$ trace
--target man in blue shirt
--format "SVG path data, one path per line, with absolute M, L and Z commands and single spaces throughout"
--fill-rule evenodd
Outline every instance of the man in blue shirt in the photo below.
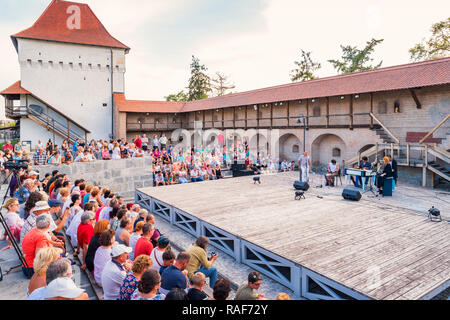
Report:
M 365 155 L 360 162 L 359 167 L 360 169 L 367 170 L 371 170 L 372 168 L 372 166 L 370 162 L 368 162 L 368 159 Z M 360 184 L 361 177 L 357 176 L 356 175 L 356 180 L 354 183 L 356 188 L 357 187 L 361 187 Z M 365 184 L 367 184 L 369 179 L 366 179 Z
M 23 184 L 16 192 L 14 196 L 18 199 L 20 205 L 21 204 L 25 202 L 26 202 L 30 195 L 30 193 L 35 191 L 38 185 L 31 179 L 26 179 Z
M 180 288 L 186 290 L 188 286 L 187 272 L 186 268 L 189 262 L 190 258 L 189 253 L 185 252 L 180 252 L 177 257 L 174 264 L 166 268 L 162 274 L 160 293 L 166 294 L 174 288 Z

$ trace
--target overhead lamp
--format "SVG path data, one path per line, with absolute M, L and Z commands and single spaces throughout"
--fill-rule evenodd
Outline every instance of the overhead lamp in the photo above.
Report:
M 258 108 L 256 104 L 254 106 L 254 110 L 258 110 L 256 109 Z
M 340 99 L 342 100 L 346 97 L 343 96 L 341 96 Z
M 275 106 L 279 105 L 277 104 L 279 103 L 275 103 Z
M 311 101 L 314 103 L 315 101 L 314 97 Z
M 283 105 L 283 102 L 280 102 L 280 105 Z
M 302 102 L 302 100 L 299 100 L 298 103 L 301 104 Z
M 355 99 L 358 99 L 359 98 L 359 94 L 355 94 Z
M 219 109 L 216 109 L 216 112 L 219 112 Z
M 146 115 L 147 116 L 151 115 L 147 112 Z

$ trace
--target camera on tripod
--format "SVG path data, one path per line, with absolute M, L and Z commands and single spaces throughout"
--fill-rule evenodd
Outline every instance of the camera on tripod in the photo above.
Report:
M 28 164 L 29 165 L 27 160 L 8 160 L 8 161 L 4 163 L 4 165 L 5 169 L 12 170 L 18 170 L 22 169 L 26 170 L 28 168 Z

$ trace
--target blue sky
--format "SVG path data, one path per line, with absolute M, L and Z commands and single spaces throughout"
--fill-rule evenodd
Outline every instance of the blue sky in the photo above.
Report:
M 236 86 L 235 91 L 246 91 L 290 82 L 289 75 L 301 49 L 312 52 L 313 59 L 321 63 L 322 67 L 316 74 L 321 77 L 336 75 L 336 71 L 327 60 L 341 57 L 340 45 L 362 46 L 372 38 L 385 38 L 384 42 L 377 47 L 374 54 L 375 62 L 383 60 L 382 66 L 410 63 L 408 49 L 430 35 L 430 28 L 433 23 L 446 19 L 450 10 L 450 1 L 436 0 L 432 2 L 373 0 L 362 1 L 352 0 L 340 1 L 256 0 L 81 0 L 79 2 L 87 3 L 112 35 L 132 48 L 127 56 L 126 95 L 129 99 L 163 100 L 168 94 L 180 91 L 187 85 L 191 56 L 196 55 L 212 74 L 219 71 L 227 75 Z M 32 25 L 49 4 L 51 0 L 0 0 L 0 57 L 1 61 L 0 88 L 5 88 L 20 78 L 17 56 L 9 36 Z M 3 99 L 0 99 L 0 118 L 3 118 Z

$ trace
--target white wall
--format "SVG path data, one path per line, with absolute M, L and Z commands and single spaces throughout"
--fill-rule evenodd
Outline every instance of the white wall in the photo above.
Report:
M 112 107 L 111 84 L 111 52 L 109 48 L 26 39 L 18 39 L 18 54 L 21 71 L 22 86 L 38 97 L 83 126 L 91 132 L 87 139 L 98 138 L 107 139 L 112 132 Z M 113 49 L 114 92 L 124 92 L 125 54 L 124 50 Z
M 20 141 L 31 141 L 32 150 L 34 150 L 39 140 L 45 145 L 50 138 L 53 142 L 53 133 L 49 131 L 44 127 L 38 124 L 32 120 L 28 118 L 22 117 L 20 120 Z M 63 140 L 60 136 L 55 134 L 55 144 L 61 146 Z

